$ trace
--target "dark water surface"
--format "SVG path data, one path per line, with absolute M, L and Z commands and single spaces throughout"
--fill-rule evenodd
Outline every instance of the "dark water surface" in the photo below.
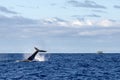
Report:
M 41 61 L 33 62 L 16 62 L 16 60 L 19 60 L 24 59 L 23 54 L 0 54 L 0 80 L 120 80 L 120 54 L 46 54 L 46 59 L 48 55 L 50 56 L 48 60 L 40 62 Z

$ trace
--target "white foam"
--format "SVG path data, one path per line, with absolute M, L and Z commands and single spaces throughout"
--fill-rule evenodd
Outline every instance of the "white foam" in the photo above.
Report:
M 27 59 L 31 54 L 25 53 L 23 55 L 23 59 Z
M 41 55 L 37 54 L 35 57 L 35 60 L 38 61 L 46 61 L 45 54 L 39 54 Z
M 35 59 L 33 60 L 38 61 L 47 61 L 48 59 L 49 58 L 45 57 L 45 53 L 38 53 L 35 57 Z M 31 57 L 31 54 L 27 54 L 27 53 L 23 55 L 24 59 L 27 59 L 30 55 Z

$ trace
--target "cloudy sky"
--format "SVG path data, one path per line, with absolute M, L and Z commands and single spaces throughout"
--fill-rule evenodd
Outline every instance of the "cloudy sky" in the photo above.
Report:
M 120 51 L 120 0 L 67 0 L 0 0 L 0 52 L 28 52 L 28 53 L 34 50 L 33 47 L 36 46 L 42 49 L 46 49 L 50 53 L 56 52 L 59 53 L 63 52 L 64 53 L 72 53 L 72 52 L 76 53 L 91 52 L 95 52 L 99 50 L 103 50 L 103 51 L 108 53 L 110 52 L 119 53 Z

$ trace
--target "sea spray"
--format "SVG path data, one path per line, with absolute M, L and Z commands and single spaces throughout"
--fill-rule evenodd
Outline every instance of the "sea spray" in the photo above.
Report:
M 47 61 L 50 56 L 46 56 L 46 54 L 44 53 L 38 53 L 35 57 L 35 59 L 33 60 L 38 61 Z M 32 55 L 27 53 L 25 54 L 23 54 L 23 58 L 26 59 L 30 56 Z
M 46 61 L 45 54 L 37 54 L 35 58 L 36 61 Z
M 30 56 L 32 55 L 28 53 L 24 53 L 23 55 L 23 59 L 26 59 Z

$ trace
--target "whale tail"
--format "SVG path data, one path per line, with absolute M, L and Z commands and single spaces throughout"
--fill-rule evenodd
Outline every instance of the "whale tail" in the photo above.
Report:
M 38 52 L 46 52 L 48 51 L 37 49 L 39 48 L 34 47 L 36 51 L 26 60 L 32 61 L 35 57 Z
M 37 49 L 39 48 L 34 47 L 35 50 L 39 52 L 46 52 L 48 51 Z

